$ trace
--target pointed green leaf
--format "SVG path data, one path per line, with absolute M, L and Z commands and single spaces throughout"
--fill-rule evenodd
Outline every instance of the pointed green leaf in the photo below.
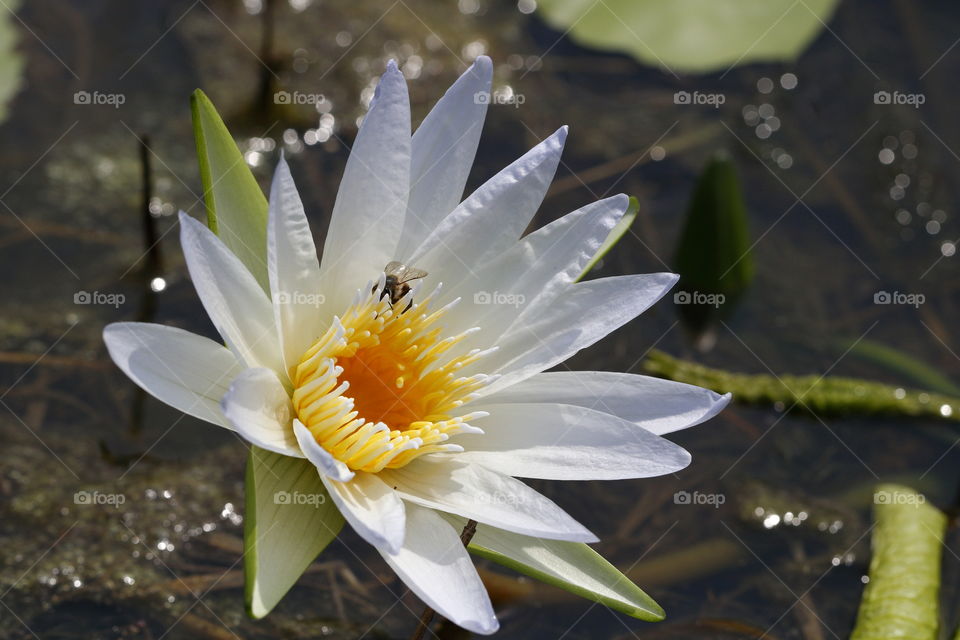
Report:
M 681 277 L 675 291 L 675 297 L 681 317 L 694 333 L 702 332 L 717 319 L 729 314 L 753 278 L 753 265 L 749 235 L 747 213 L 734 163 L 725 153 L 715 155 L 708 163 L 701 174 L 694 189 L 676 251 L 674 267 Z
M 282 455 L 252 446 L 246 473 L 246 503 L 244 528 L 245 596 L 249 615 L 258 619 L 269 613 L 318 555 L 337 535 L 345 521 L 328 495 L 315 466 L 306 460 Z
M 917 640 L 933 640 L 938 637 L 940 572 L 943 540 L 947 525 L 947 516 L 925 501 L 924 496 L 905 486 L 886 484 L 877 487 L 874 497 L 875 527 L 872 534 L 872 555 L 869 571 L 869 581 L 865 587 L 851 640 L 878 640 L 890 638 L 909 638 Z
M 610 232 L 605 240 L 594 256 L 590 260 L 585 267 L 577 280 L 582 280 L 596 265 L 622 238 L 632 225 L 639 211 L 639 200 L 632 196 L 629 199 L 629 205 L 627 210 L 622 217 Z
M 191 110 L 209 228 L 216 233 L 250 271 L 265 290 L 269 292 L 269 282 L 266 264 L 267 200 L 236 144 L 213 105 L 204 93 L 198 89 L 191 97 Z
M 555 586 L 638 619 L 654 622 L 666 618 L 663 609 L 632 581 L 586 544 L 542 539 L 509 532 L 480 523 L 468 548 L 471 553 L 488 559 L 525 575 Z M 441 514 L 459 530 L 465 526 L 466 519 L 448 514 Z
M 823 28 L 839 0 L 672 0 L 668 2 L 659 0 L 538 0 L 537 10 L 552 27 L 570 35 L 573 40 L 596 49 L 626 52 L 645 64 L 663 67 L 675 73 L 687 72 L 702 73 L 749 62 L 791 60 L 798 56 Z
M 681 277 L 680 286 L 693 288 L 702 293 L 723 293 L 728 298 L 739 295 L 749 284 L 753 276 L 753 264 L 749 238 L 747 214 L 735 166 L 727 154 L 718 153 L 708 163 L 699 177 L 690 202 L 676 252 L 675 266 Z

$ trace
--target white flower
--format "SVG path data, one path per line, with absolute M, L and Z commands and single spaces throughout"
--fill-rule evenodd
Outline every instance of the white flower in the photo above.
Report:
M 575 282 L 629 204 L 623 194 L 590 204 L 528 235 L 521 236 L 541 202 L 557 166 L 566 133 L 563 127 L 461 201 L 487 107 L 474 96 L 490 90 L 492 63 L 482 56 L 452 87 L 411 137 L 407 85 L 393 63 L 384 74 L 346 166 L 320 262 L 288 165 L 281 159 L 270 193 L 266 251 L 269 294 L 237 256 L 208 227 L 181 213 L 181 240 L 189 272 L 205 308 L 226 345 L 174 328 L 142 323 L 113 323 L 103 332 L 111 357 L 136 383 L 161 400 L 191 415 L 233 430 L 258 447 L 311 461 L 343 516 L 423 601 L 457 624 L 476 633 L 491 634 L 499 627 L 488 597 L 448 513 L 536 540 L 597 541 L 593 534 L 553 503 L 514 477 L 574 480 L 641 478 L 673 472 L 689 464 L 688 452 L 659 436 L 709 419 L 729 398 L 695 387 L 641 376 L 606 372 L 544 372 L 626 323 L 659 299 L 677 280 L 673 274 L 631 275 Z M 428 272 L 395 304 L 385 292 L 384 266 L 393 259 Z

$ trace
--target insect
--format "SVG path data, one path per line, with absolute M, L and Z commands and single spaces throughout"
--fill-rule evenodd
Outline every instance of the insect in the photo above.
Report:
M 409 284 L 410 281 L 426 277 L 428 274 L 426 271 L 405 265 L 398 261 L 391 261 L 384 267 L 385 279 L 384 289 L 380 297 L 389 296 L 389 301 L 392 306 L 398 302 L 401 298 L 409 292 L 411 288 Z M 404 311 L 408 310 L 412 305 L 412 299 L 405 310 Z

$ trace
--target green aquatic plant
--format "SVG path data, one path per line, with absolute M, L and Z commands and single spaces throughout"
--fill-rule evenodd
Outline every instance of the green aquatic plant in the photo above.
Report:
M 871 381 L 851 378 L 814 375 L 782 375 L 734 373 L 679 359 L 659 350 L 651 350 L 643 366 L 647 372 L 672 380 L 709 388 L 719 393 L 731 393 L 738 403 L 770 405 L 780 403 L 787 408 L 796 407 L 824 414 L 880 414 L 940 418 L 953 421 L 960 421 L 960 399 L 952 396 L 903 388 Z
M 933 640 L 937 637 L 941 562 L 944 535 L 948 517 L 927 502 L 923 495 L 907 487 L 891 484 L 879 485 L 874 494 L 875 527 L 872 534 L 872 555 L 869 571 L 869 581 L 865 587 L 851 640 L 884 640 L 892 638 L 908 638 L 912 640 Z
M 628 53 L 641 62 L 677 72 L 702 73 L 757 61 L 785 61 L 794 59 L 811 43 L 832 15 L 838 0 L 674 0 L 668 1 L 656 0 L 537 0 L 538 11 L 550 25 L 584 45 L 598 49 Z
M 674 299 L 684 324 L 699 338 L 718 320 L 729 316 L 753 279 L 754 269 L 749 234 L 747 212 L 735 166 L 727 153 L 718 153 L 708 161 L 699 177 L 688 206 L 683 229 L 679 238 L 673 266 L 681 276 Z

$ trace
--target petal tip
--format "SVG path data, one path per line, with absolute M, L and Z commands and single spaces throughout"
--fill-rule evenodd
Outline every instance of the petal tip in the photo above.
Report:
M 101 333 L 103 339 L 105 343 L 108 341 L 108 336 L 112 341 L 113 335 L 116 331 L 118 331 L 122 323 L 118 323 L 110 323 L 104 326 Z
M 470 68 L 478 72 L 483 77 L 492 76 L 493 66 L 491 58 L 485 55 L 481 55 L 476 58 Z
M 472 632 L 481 635 L 493 635 L 500 629 L 499 622 L 495 616 L 492 616 L 486 620 L 468 621 L 464 621 L 462 626 Z
M 610 200 L 616 209 L 621 210 L 621 213 L 625 213 L 629 207 L 630 201 L 629 195 L 622 193 L 610 197 Z
M 729 392 L 721 395 L 714 393 L 715 397 L 714 403 L 705 414 L 701 422 L 704 422 L 711 419 L 717 415 L 729 404 L 733 397 L 731 392 Z

